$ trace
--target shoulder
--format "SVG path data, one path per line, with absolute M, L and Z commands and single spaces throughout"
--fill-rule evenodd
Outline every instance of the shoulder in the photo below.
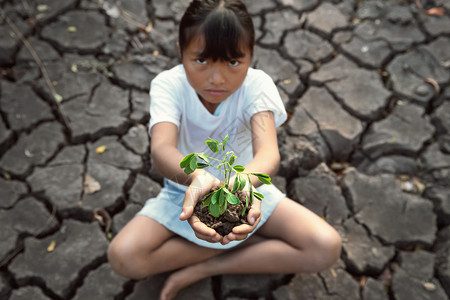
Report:
M 267 86 L 267 84 L 274 84 L 273 80 L 272 79 L 267 73 L 262 70 L 259 69 L 249 68 L 247 74 L 247 75 L 243 83 L 244 86 L 248 88 L 256 87 Z
M 263 91 L 270 90 L 276 90 L 276 86 L 274 82 L 270 76 L 264 71 L 259 69 L 249 68 L 245 79 L 242 85 L 244 89 L 246 94 L 250 94 L 251 95 L 255 93 L 259 94 Z
M 160 86 L 167 86 L 171 88 L 177 87 L 182 87 L 187 80 L 185 71 L 183 65 L 180 64 L 168 70 L 166 70 L 158 74 L 151 82 L 151 87 L 153 87 L 157 85 Z

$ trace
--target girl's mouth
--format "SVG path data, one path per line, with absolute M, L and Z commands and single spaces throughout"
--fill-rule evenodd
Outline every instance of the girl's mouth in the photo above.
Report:
M 220 96 L 226 93 L 226 91 L 225 90 L 213 89 L 208 89 L 205 91 L 211 95 L 216 96 Z

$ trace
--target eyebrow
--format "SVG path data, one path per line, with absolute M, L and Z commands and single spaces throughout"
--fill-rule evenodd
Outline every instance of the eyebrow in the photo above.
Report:
M 199 52 L 198 51 L 194 51 L 190 54 L 193 56 L 198 57 L 203 57 L 203 51 Z M 247 55 L 244 51 L 241 55 L 234 57 L 229 57 L 229 59 L 243 58 L 247 56 Z M 204 57 L 207 58 L 209 57 Z

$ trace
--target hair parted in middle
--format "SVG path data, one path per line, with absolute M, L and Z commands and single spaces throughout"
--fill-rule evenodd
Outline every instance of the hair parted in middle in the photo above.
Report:
M 220 60 L 226 61 L 244 56 L 243 47 L 248 47 L 252 56 L 255 42 L 255 35 L 253 21 L 247 10 L 245 4 L 238 0 L 193 0 L 185 12 L 181 20 L 179 27 L 179 44 L 181 55 L 194 37 L 199 36 L 204 38 L 205 47 L 200 56 L 204 58 L 211 58 L 213 61 Z

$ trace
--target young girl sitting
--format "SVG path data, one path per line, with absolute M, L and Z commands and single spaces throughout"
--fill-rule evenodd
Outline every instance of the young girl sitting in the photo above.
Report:
M 179 290 L 201 279 L 219 274 L 316 272 L 329 268 L 340 257 L 341 241 L 337 232 L 322 219 L 298 203 L 288 198 L 273 185 L 262 185 L 256 177 L 251 178 L 253 186 L 265 197 L 262 202 L 255 199 L 248 215 L 248 225 L 244 224 L 234 228 L 232 232 L 223 237 L 193 216 L 193 209 L 198 200 L 219 184 L 218 174 L 199 169 L 187 176 L 180 167 L 180 161 L 189 153 L 207 151 L 204 141 L 210 137 L 220 141 L 228 134 L 230 138 L 226 147 L 236 152 L 237 164 L 245 166 L 246 172 L 258 172 L 268 174 L 272 177 L 276 174 L 280 159 L 277 142 L 276 127 L 286 121 L 286 113 L 275 85 L 269 76 L 262 71 L 250 67 L 254 46 L 254 27 L 245 5 L 238 0 L 193 0 L 179 23 L 179 48 L 182 64 L 161 73 L 151 83 L 150 95 L 151 99 L 150 112 L 151 155 L 154 169 L 164 177 L 164 187 L 156 198 L 149 199 L 139 213 L 121 230 L 110 244 L 108 255 L 111 266 L 118 274 L 135 279 L 141 279 L 154 274 L 175 270 L 167 279 L 160 295 L 160 299 L 173 299 Z

